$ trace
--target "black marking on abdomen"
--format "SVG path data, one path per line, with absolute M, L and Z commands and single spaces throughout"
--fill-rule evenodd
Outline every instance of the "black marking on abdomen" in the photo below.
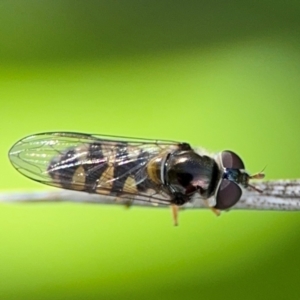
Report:
M 52 179 L 54 184 L 63 188 L 84 191 L 91 193 L 104 193 L 112 195 L 114 194 L 146 192 L 149 189 L 155 190 L 159 192 L 161 187 L 148 178 L 146 168 L 151 156 L 149 152 L 142 150 L 138 154 L 128 146 L 126 142 L 113 145 L 109 145 L 95 142 L 90 144 L 83 144 L 75 148 L 69 148 L 52 159 L 48 168 L 48 172 Z
M 131 157 L 127 150 L 127 143 L 123 142 L 125 143 L 120 143 L 115 146 L 116 154 L 116 156 L 114 166 L 114 175 L 113 173 L 114 180 L 112 186 L 112 191 L 118 193 L 118 192 L 122 192 L 124 188 L 124 185 L 128 177 L 132 175 L 133 171 L 140 165 L 139 161 L 133 157 Z
M 145 167 L 141 169 L 140 172 L 135 174 L 135 179 L 137 183 L 136 187 L 139 192 L 144 192 L 148 190 L 146 189 L 153 189 L 155 184 L 154 183 L 154 182 L 149 179 L 148 176 L 146 169 L 146 166 L 149 161 L 150 161 L 150 157 L 149 152 L 145 151 L 141 151 L 137 158 L 137 161 L 140 166 L 144 166 Z
M 70 148 L 66 150 L 60 155 L 52 159 L 47 170 L 53 181 L 59 184 L 61 188 L 69 189 L 82 190 L 93 193 L 97 187 L 98 180 L 108 167 L 108 164 L 103 154 L 101 143 L 93 143 L 84 145 L 75 148 Z M 74 177 L 77 171 L 83 172 L 82 177 L 78 177 L 78 179 L 83 177 L 83 182 L 76 182 L 76 176 Z M 82 170 L 78 169 L 82 167 Z
M 85 191 L 92 193 L 96 191 L 98 181 L 102 174 L 106 171 L 108 167 L 107 159 L 108 158 L 104 157 L 101 143 L 91 143 L 89 146 L 86 159 L 88 163 L 84 165 L 83 165 L 85 172 L 86 177 L 85 182 Z
M 59 185 L 63 188 L 70 189 L 72 189 L 72 179 L 78 167 L 79 161 L 76 156 L 76 152 L 74 148 L 70 148 L 72 149 L 68 149 L 60 156 L 54 157 L 51 161 L 47 170 L 49 174 L 54 181 L 58 181 Z

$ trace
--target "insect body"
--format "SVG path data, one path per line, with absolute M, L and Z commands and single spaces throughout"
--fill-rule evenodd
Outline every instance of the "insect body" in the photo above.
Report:
M 192 200 L 195 195 L 207 201 L 207 205 L 215 210 L 223 210 L 231 207 L 238 202 L 242 194 L 241 187 L 248 188 L 250 178 L 263 178 L 262 172 L 251 177 L 246 171 L 243 163 L 238 155 L 231 151 L 223 151 L 215 156 L 211 156 L 198 152 L 191 148 L 189 144 L 169 141 L 161 141 L 93 135 L 80 133 L 58 132 L 50 132 L 29 136 L 17 142 L 9 151 L 9 157 L 14 167 L 22 174 L 36 181 L 49 185 L 62 188 L 109 196 L 126 198 L 130 201 L 137 200 L 150 202 L 154 204 L 180 206 Z

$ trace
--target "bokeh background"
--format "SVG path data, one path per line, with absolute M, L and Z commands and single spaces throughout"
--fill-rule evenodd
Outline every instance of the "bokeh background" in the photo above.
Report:
M 153 1 L 48 1 L 3 1 L 0 5 L 0 133 L 1 191 L 41 190 L 49 189 L 23 177 L 12 168 L 6 156 L 10 146 L 20 138 L 36 132 L 62 130 L 185 141 L 215 151 L 231 148 L 242 156 L 250 173 L 259 171 L 266 165 L 267 179 L 300 178 L 299 137 L 300 77 L 300 1 Z M 300 241 L 300 212 L 282 212 L 232 211 L 217 218 L 208 210 L 183 212 L 180 216 L 180 227 L 173 228 L 170 211 L 163 209 L 125 208 L 86 204 L 0 204 L 0 299 L 173 299 L 299 299 Z

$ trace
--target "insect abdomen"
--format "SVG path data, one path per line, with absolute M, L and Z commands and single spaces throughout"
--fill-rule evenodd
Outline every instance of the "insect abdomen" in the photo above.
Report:
M 70 148 L 58 156 L 53 158 L 48 167 L 47 171 L 53 181 L 53 185 L 63 188 L 102 194 L 116 195 L 123 193 L 135 194 L 139 191 L 145 190 L 149 185 L 146 172 L 132 173 L 137 169 L 144 165 L 146 170 L 146 162 L 148 159 L 148 152 L 133 152 L 128 149 L 126 142 L 106 145 L 106 144 L 97 143 L 85 144 L 75 148 Z

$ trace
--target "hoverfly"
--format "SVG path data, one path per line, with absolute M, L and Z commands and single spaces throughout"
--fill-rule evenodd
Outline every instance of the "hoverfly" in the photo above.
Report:
M 249 180 L 255 178 L 263 178 L 265 174 L 261 173 L 250 176 L 245 170 L 244 163 L 236 153 L 226 150 L 214 155 L 210 155 L 194 149 L 187 143 L 141 139 L 67 132 L 49 132 L 32 135 L 18 141 L 9 151 L 9 158 L 14 167 L 22 174 L 36 181 L 55 187 L 109 196 L 118 199 L 119 197 L 128 199 L 129 203 L 135 200 L 147 201 L 156 205 L 171 205 L 175 224 L 177 224 L 177 208 L 192 200 L 196 195 L 205 201 L 209 207 L 217 214 L 222 210 L 226 210 L 235 205 L 241 197 L 243 188 L 251 187 L 261 192 L 253 186 L 249 184 Z

